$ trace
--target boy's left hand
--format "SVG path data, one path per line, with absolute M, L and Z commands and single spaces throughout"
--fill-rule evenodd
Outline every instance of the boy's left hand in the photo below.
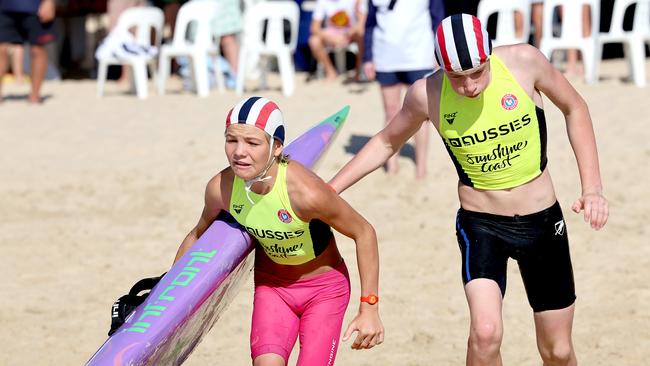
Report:
M 572 206 L 572 210 L 576 213 L 580 213 L 580 211 L 584 211 L 584 220 L 590 224 L 593 229 L 598 230 L 602 228 L 606 223 L 609 215 L 608 202 L 606 198 L 600 193 L 584 193 Z

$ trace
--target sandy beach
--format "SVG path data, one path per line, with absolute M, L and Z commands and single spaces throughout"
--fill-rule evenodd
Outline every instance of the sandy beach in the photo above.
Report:
M 158 275 L 167 270 L 179 244 L 201 214 L 205 183 L 227 164 L 223 151 L 223 130 L 226 111 L 240 99 L 234 92 L 212 92 L 206 100 L 181 91 L 180 82 L 169 84 L 166 96 L 152 95 L 144 102 L 123 93 L 125 86 L 109 84 L 104 98 L 96 98 L 94 80 L 45 83 L 43 106 L 29 106 L 21 97 L 28 88 L 5 84 L 3 94 L 8 97 L 0 106 L 0 241 L 3 263 L 0 267 L 0 365 L 82 365 L 104 341 L 110 324 L 110 305 L 138 279 Z M 578 172 L 560 111 L 545 99 L 548 128 L 548 164 L 568 226 L 578 296 L 573 339 L 581 366 L 646 365 L 650 356 L 650 251 L 648 222 L 650 218 L 648 184 L 650 88 L 641 89 L 620 80 L 628 72 L 623 59 L 603 62 L 601 83 L 595 85 L 573 82 L 589 105 L 597 137 L 605 193 L 610 202 L 610 221 L 602 232 L 593 231 L 569 208 L 581 191 Z M 400 176 L 389 176 L 377 170 L 342 195 L 375 226 L 379 237 L 381 316 L 386 329 L 386 343 L 369 351 L 352 351 L 349 342 L 340 346 L 336 365 L 463 365 L 469 317 L 460 275 L 460 256 L 453 228 L 457 207 L 456 172 L 437 134 L 431 129 L 427 181 L 416 182 L 412 148 L 406 146 L 400 159 Z M 315 172 L 326 180 L 332 177 L 384 123 L 378 84 L 305 83 L 306 74 L 298 74 L 296 94 L 288 98 L 281 95 L 277 78 L 269 80 L 270 90 L 249 92 L 274 99 L 284 112 L 289 140 L 348 103 L 352 107 L 348 122 Z M 250 365 L 249 346 L 252 282 L 250 277 L 214 328 L 189 358 L 186 365 Z M 503 359 L 505 365 L 542 365 L 536 349 L 532 315 L 515 262 L 510 262 L 504 313 Z M 357 313 L 359 285 L 353 241 L 337 234 L 338 243 L 350 269 L 353 291 L 343 327 Z M 289 364 L 295 364 L 297 347 Z

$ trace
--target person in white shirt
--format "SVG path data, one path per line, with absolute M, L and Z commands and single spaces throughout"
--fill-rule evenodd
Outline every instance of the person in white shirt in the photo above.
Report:
M 369 0 L 368 14 L 365 28 L 363 66 L 364 72 L 369 80 L 376 79 L 380 84 L 386 124 L 400 111 L 402 91 L 419 79 L 432 72 L 435 65 L 434 55 L 434 31 L 445 15 L 443 0 Z M 416 178 L 422 180 L 426 174 L 426 158 L 429 133 L 429 127 L 424 125 L 415 136 L 415 148 Z M 387 172 L 392 175 L 396 175 L 398 171 L 397 159 L 394 155 L 386 164 Z

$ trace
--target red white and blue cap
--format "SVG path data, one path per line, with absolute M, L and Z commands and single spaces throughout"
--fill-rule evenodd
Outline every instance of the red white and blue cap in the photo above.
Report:
M 285 137 L 284 121 L 282 113 L 277 105 L 272 101 L 264 97 L 254 96 L 241 101 L 231 109 L 226 118 L 226 128 L 232 124 L 245 124 L 254 126 L 261 129 L 274 138 L 278 140 L 283 144 Z
M 435 34 L 435 56 L 438 63 L 444 70 L 452 72 L 460 72 L 472 69 L 483 64 L 488 60 L 492 50 L 491 42 L 488 33 L 481 23 L 479 19 L 474 16 L 467 14 L 455 14 L 444 18 L 437 28 Z

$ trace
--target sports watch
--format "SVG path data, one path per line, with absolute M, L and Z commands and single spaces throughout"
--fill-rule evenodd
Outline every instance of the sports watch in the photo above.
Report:
M 365 302 L 371 305 L 374 305 L 378 303 L 379 299 L 378 295 L 374 294 L 375 293 L 371 293 L 367 296 L 361 296 L 360 299 L 361 302 Z

